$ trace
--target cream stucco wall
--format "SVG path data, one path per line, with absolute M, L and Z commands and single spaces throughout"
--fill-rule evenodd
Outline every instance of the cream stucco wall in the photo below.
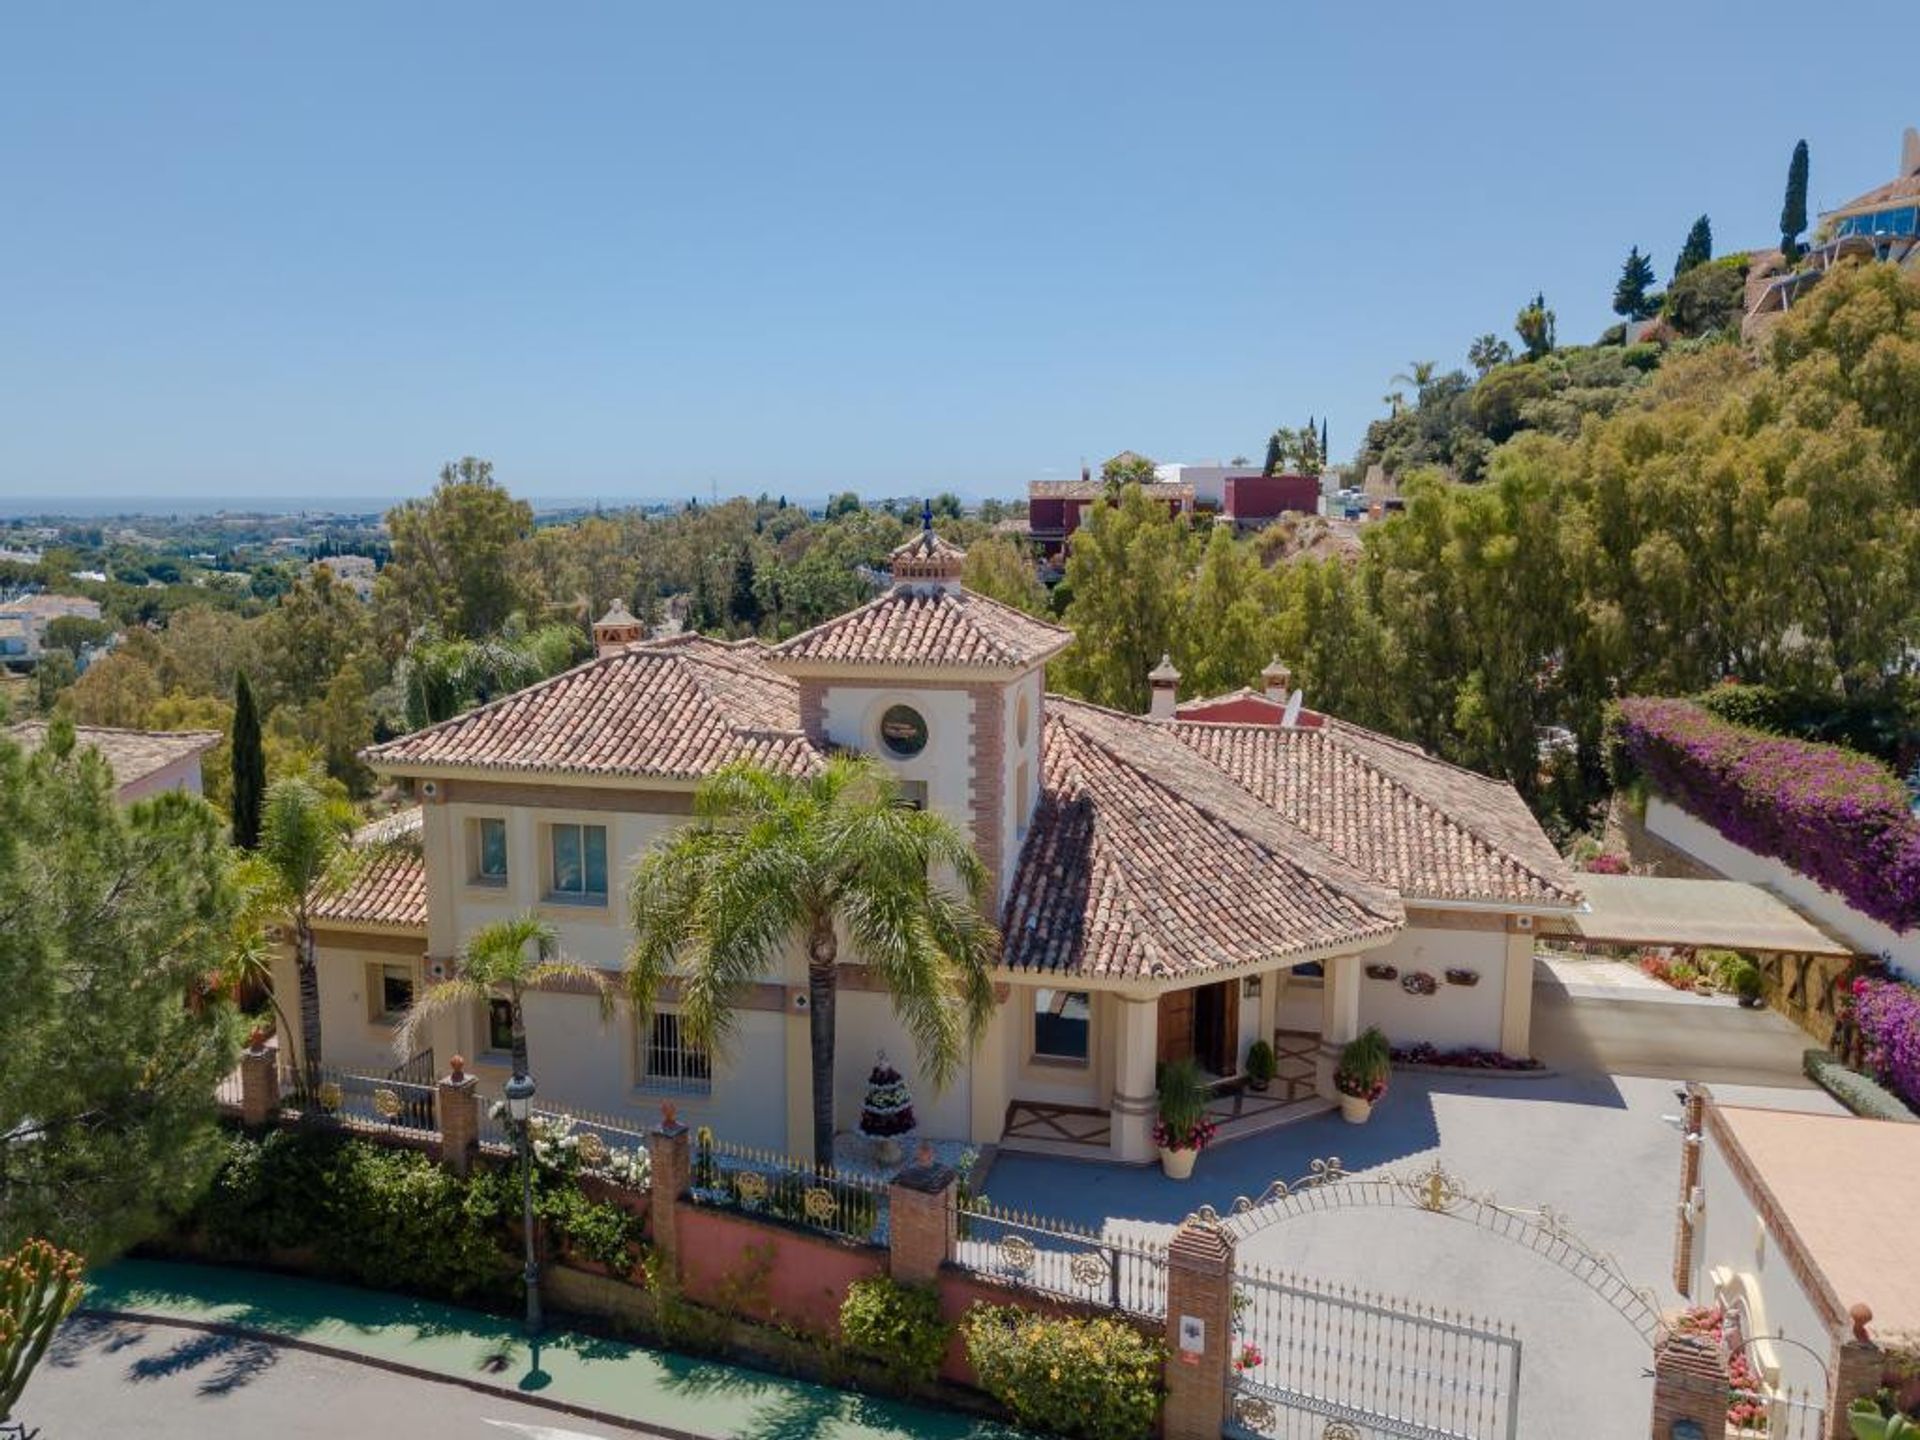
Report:
M 1365 965 L 1393 965 L 1403 978 L 1415 970 L 1432 974 L 1439 988 L 1431 996 L 1415 996 L 1403 990 L 1400 979 L 1385 981 L 1361 978 L 1360 1015 L 1362 1026 L 1378 1026 L 1395 1045 L 1425 1040 L 1443 1048 L 1470 1046 L 1501 1049 L 1508 963 L 1507 935 L 1503 929 L 1455 930 L 1410 926 L 1386 946 L 1364 956 Z M 1447 968 L 1467 968 L 1480 974 L 1479 982 L 1472 986 L 1449 985 L 1444 976 Z
M 194 795 L 203 795 L 202 755 L 197 753 L 179 759 L 118 790 L 117 797 L 122 803 L 130 804 L 137 800 L 172 791 L 179 791 Z
M 825 690 L 825 730 L 830 742 L 869 754 L 905 780 L 925 783 L 929 807 L 961 824 L 971 825 L 971 751 L 973 735 L 970 694 L 964 689 L 919 688 L 911 685 L 855 686 L 835 682 Z M 911 705 L 926 721 L 929 740 L 919 755 L 905 759 L 892 754 L 878 739 L 878 724 L 883 711 L 896 704 Z
M 1831 1339 L 1815 1305 L 1803 1289 L 1713 1137 L 1704 1139 L 1700 1174 L 1706 1205 L 1695 1224 L 1693 1298 L 1696 1304 L 1741 1299 L 1748 1314 L 1747 1336 L 1783 1336 L 1812 1348 L 1822 1358 L 1830 1353 Z M 1763 1344 L 1750 1351 L 1762 1376 L 1778 1388 L 1822 1392 L 1826 1383 L 1821 1363 L 1794 1344 Z
M 1887 954 L 1895 967 L 1910 979 L 1920 979 L 1920 929 L 1904 935 L 1853 908 L 1846 899 L 1781 861 L 1753 852 L 1724 838 L 1716 829 L 1660 796 L 1650 796 L 1644 821 L 1648 831 L 1728 878 L 1762 885 L 1770 888 L 1863 954 Z

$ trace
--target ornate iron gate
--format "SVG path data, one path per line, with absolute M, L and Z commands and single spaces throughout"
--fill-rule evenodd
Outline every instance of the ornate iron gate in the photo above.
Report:
M 1479 1321 L 1381 1297 L 1242 1268 L 1235 1277 L 1236 1343 L 1227 1407 L 1229 1433 L 1247 1440 L 1516 1440 L 1521 1346 L 1513 1332 Z

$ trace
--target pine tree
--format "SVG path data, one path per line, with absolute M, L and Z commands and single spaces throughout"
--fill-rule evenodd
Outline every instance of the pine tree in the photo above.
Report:
M 1712 258 L 1712 235 L 1708 216 L 1703 214 L 1694 222 L 1687 235 L 1675 263 L 1674 279 Z
M 1788 261 L 1796 260 L 1802 252 L 1798 238 L 1807 226 L 1807 194 L 1809 175 L 1809 155 L 1807 143 L 1803 138 L 1797 143 L 1791 158 L 1780 224 L 1782 253 Z
M 260 841 L 261 814 L 266 786 L 266 769 L 259 714 L 250 681 L 244 671 L 236 675 L 234 715 L 231 734 L 232 814 L 232 837 L 234 845 L 249 851 L 257 849 Z
M 1633 321 L 1646 319 L 1656 312 L 1656 306 L 1647 293 L 1655 279 L 1655 274 L 1650 260 L 1634 246 L 1624 264 L 1613 297 L 1613 311 Z

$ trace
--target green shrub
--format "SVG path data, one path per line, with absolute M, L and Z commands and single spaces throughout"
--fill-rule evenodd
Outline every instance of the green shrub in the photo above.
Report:
M 1253 1042 L 1248 1051 L 1244 1068 L 1249 1079 L 1261 1083 L 1270 1083 L 1277 1073 L 1277 1060 L 1271 1044 L 1263 1038 Z
M 1744 959 L 1733 972 L 1728 986 L 1742 1001 L 1757 1002 L 1763 998 L 1765 989 L 1764 977 L 1758 966 L 1750 961 Z
M 900 1285 L 883 1275 L 854 1282 L 848 1289 L 840 1311 L 841 1332 L 848 1344 L 858 1351 L 882 1362 L 902 1382 L 928 1383 L 935 1379 L 947 1351 L 954 1327 L 941 1320 L 937 1290 Z
M 1677 960 L 1671 964 L 1667 972 L 1670 983 L 1679 988 L 1690 988 L 1700 979 L 1700 972 L 1693 962 L 1686 960 Z
M 1803 1068 L 1808 1076 L 1856 1115 L 1885 1120 L 1912 1122 L 1920 1118 L 1897 1097 L 1868 1077 L 1850 1069 L 1824 1050 L 1808 1049 L 1803 1054 Z
M 1118 1320 L 1043 1316 L 1020 1308 L 974 1306 L 963 1325 L 968 1357 L 984 1389 L 1005 1406 L 1023 1426 L 1078 1440 L 1140 1440 L 1153 1432 L 1163 1393 L 1164 1346 Z

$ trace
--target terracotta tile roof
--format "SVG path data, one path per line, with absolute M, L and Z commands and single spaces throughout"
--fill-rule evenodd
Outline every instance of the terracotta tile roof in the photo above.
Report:
M 425 865 L 421 854 L 402 851 L 377 858 L 342 892 L 316 900 L 312 912 L 314 923 L 352 924 L 424 930 L 428 922 Z
M 113 774 L 116 785 L 123 790 L 185 758 L 204 753 L 220 744 L 225 737 L 220 731 L 159 732 L 76 725 L 76 748 L 97 748 Z M 7 733 L 29 754 L 44 744 L 48 727 L 45 721 L 28 721 L 12 726 Z
M 1004 914 L 1003 965 L 1012 970 L 1115 979 L 1175 977 L 1264 962 L 1387 936 L 1404 923 L 1397 897 L 1318 845 L 1184 746 L 1163 726 L 1057 697 L 1050 698 L 1043 740 L 1043 795 L 1025 842 Z
M 315 923 L 367 925 L 424 931 L 428 921 L 425 868 L 421 847 L 423 812 L 417 805 L 360 828 L 352 837 L 355 847 L 378 846 L 382 850 L 343 890 L 318 898 L 311 911 Z
M 544 773 L 694 779 L 742 760 L 797 774 L 818 764 L 818 755 L 800 730 L 796 684 L 766 667 L 765 648 L 753 640 L 735 644 L 685 634 L 610 654 L 459 716 L 368 750 L 365 757 L 376 770 L 467 768 Z
M 1170 733 L 1333 852 L 1395 889 L 1406 899 L 1447 899 L 1573 906 L 1580 897 L 1573 877 L 1515 791 L 1504 783 L 1445 763 L 1412 746 L 1331 718 L 1312 729 L 1181 721 L 1168 726 Z
M 855 666 L 927 666 L 990 669 L 1024 669 L 1057 653 L 1072 639 L 1070 632 L 995 600 L 961 588 L 902 584 L 862 606 L 773 647 L 770 658 L 776 666 L 785 661 Z

